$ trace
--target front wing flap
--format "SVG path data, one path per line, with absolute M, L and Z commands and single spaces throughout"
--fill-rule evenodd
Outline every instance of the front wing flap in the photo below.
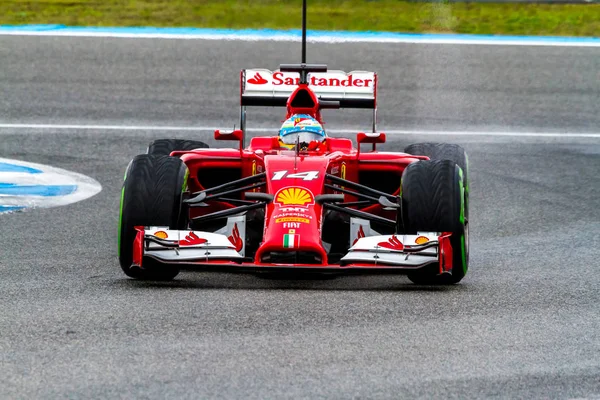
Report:
M 450 273 L 452 269 L 452 248 L 450 244 L 450 234 L 430 232 L 423 232 L 416 235 L 383 235 L 363 237 L 359 238 L 341 260 L 341 265 L 352 265 L 365 263 L 382 266 L 412 270 L 418 269 L 434 263 L 439 264 L 440 273 Z

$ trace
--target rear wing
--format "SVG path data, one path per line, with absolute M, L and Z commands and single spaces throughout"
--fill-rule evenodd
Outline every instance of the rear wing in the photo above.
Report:
M 319 100 L 339 102 L 341 108 L 376 109 L 377 79 L 377 74 L 373 72 L 361 71 L 353 71 L 348 73 L 336 70 L 325 72 L 313 72 L 308 74 L 308 83 L 310 88 L 316 95 Z M 300 82 L 300 74 L 296 72 L 271 71 L 266 69 L 249 69 L 241 71 L 241 106 L 262 106 L 285 107 L 288 99 Z
M 325 72 L 309 72 L 307 80 L 310 88 L 320 101 L 327 102 L 333 101 L 339 103 L 339 108 L 373 109 L 372 130 L 376 132 L 377 88 L 377 76 L 376 72 L 358 71 L 347 72 L 336 70 Z M 290 96 L 300 83 L 300 72 L 262 69 L 246 69 L 241 71 L 240 82 L 240 102 L 241 108 L 240 123 L 242 131 L 246 132 L 246 106 L 285 107 Z M 316 66 L 322 68 L 326 71 L 326 66 Z M 285 66 L 289 68 L 295 66 Z

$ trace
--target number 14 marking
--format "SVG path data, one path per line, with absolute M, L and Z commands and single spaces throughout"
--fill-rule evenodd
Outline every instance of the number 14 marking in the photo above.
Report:
M 291 178 L 302 179 L 306 181 L 314 180 L 318 178 L 318 171 L 309 171 L 297 173 L 288 174 L 287 169 L 282 171 L 276 171 L 273 175 L 272 180 L 280 180 L 284 178 Z

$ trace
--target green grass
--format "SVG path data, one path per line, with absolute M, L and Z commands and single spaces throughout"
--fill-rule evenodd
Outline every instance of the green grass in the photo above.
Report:
M 600 36 L 600 4 L 498 4 L 458 3 L 449 4 L 445 2 L 422 3 L 393 0 L 309 0 L 308 19 L 310 29 L 329 30 L 414 32 L 447 32 L 481 34 Z M 287 29 L 300 27 L 301 0 L 61 0 L 0 0 L 0 25 L 43 24 L 59 24 L 83 26 L 144 26 L 234 28 L 266 28 Z

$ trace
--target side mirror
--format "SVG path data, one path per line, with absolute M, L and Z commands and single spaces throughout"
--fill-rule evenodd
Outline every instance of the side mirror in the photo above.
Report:
M 243 130 L 238 129 L 230 132 L 222 132 L 217 129 L 214 133 L 215 140 L 224 140 L 239 141 L 239 149 L 241 153 L 244 145 L 244 134 Z
M 378 133 L 369 133 L 359 132 L 357 135 L 358 148 L 360 152 L 360 145 L 363 143 L 369 143 L 373 144 L 372 150 L 375 151 L 377 143 L 386 143 L 386 136 L 384 132 Z
M 219 130 L 215 130 L 214 135 L 215 140 L 225 140 L 242 141 L 243 137 L 243 131 L 238 129 L 236 130 L 231 131 L 233 132 L 222 132 Z

